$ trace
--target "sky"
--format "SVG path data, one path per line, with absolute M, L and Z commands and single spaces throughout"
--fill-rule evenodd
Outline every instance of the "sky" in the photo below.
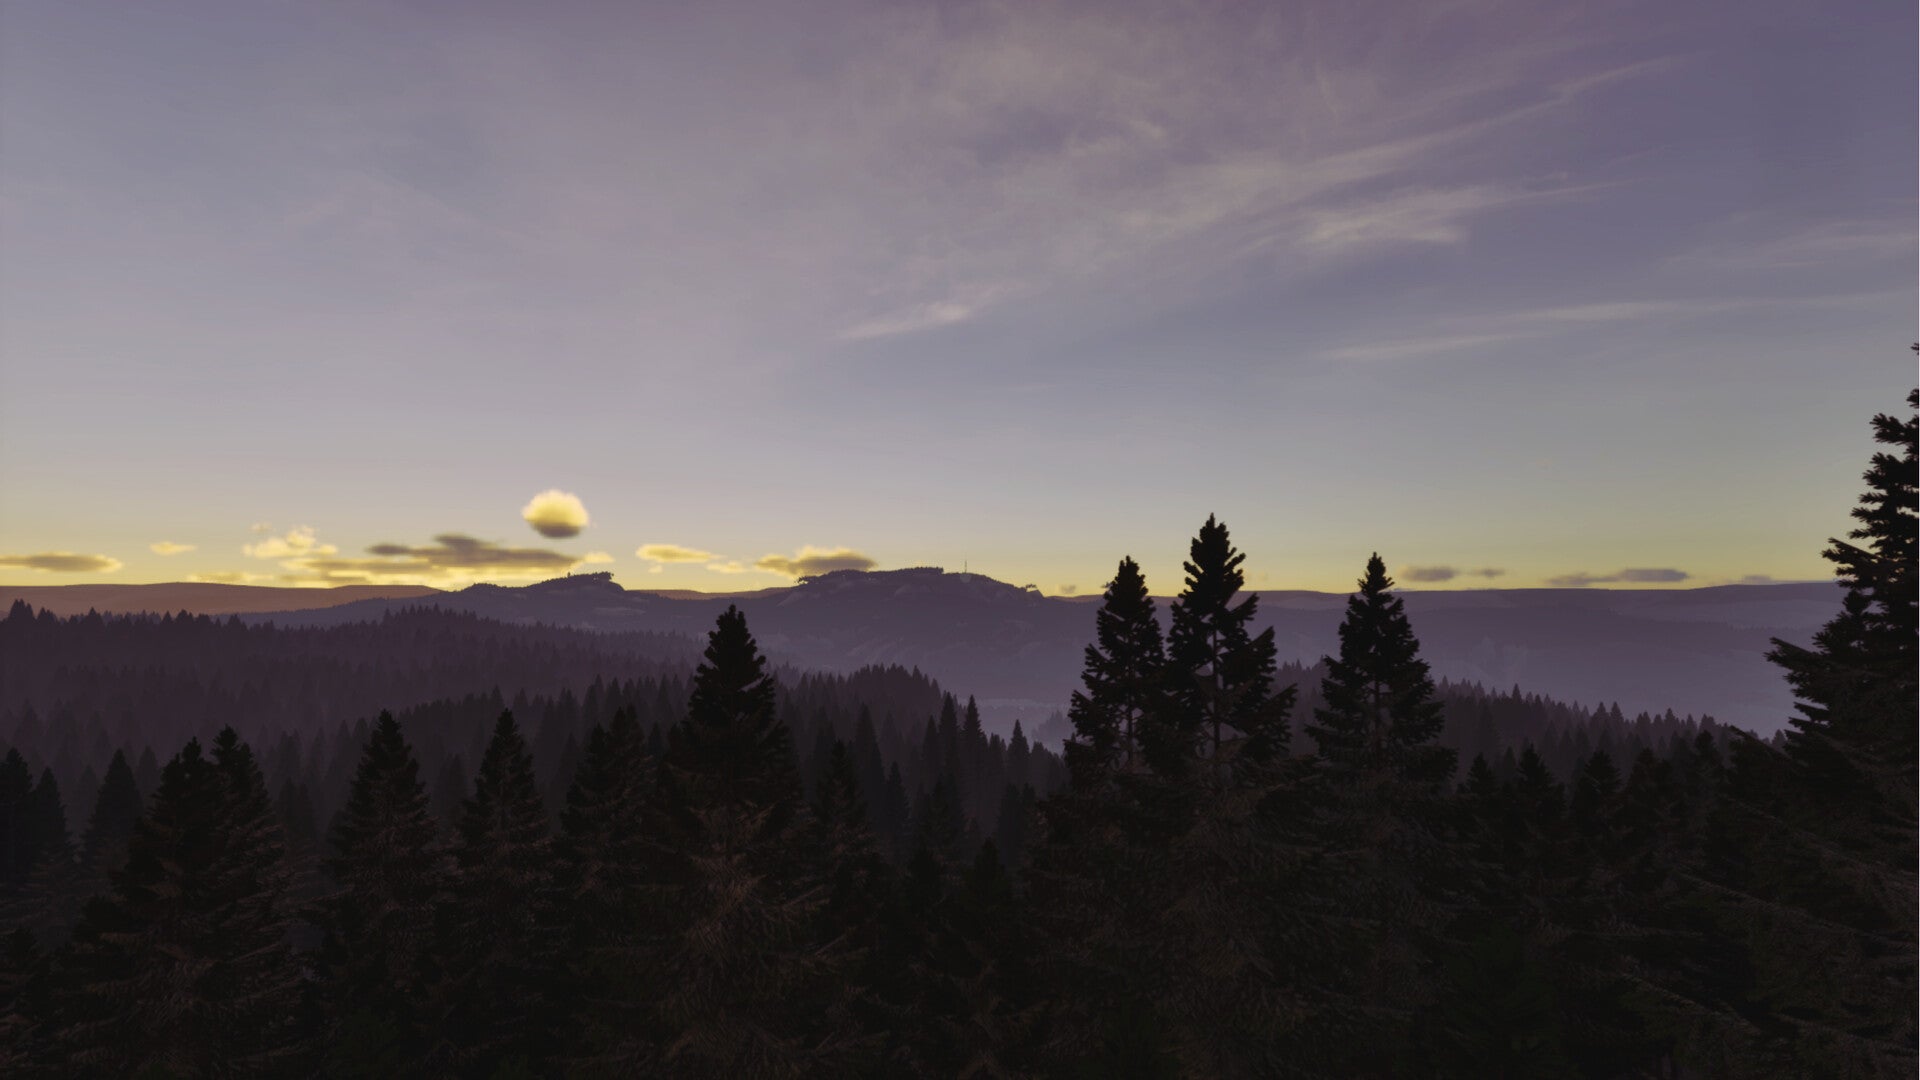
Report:
M 1158 593 L 1176 592 L 1187 541 L 1210 513 L 1228 523 L 1254 587 L 1347 590 L 1376 550 L 1407 587 L 1686 586 L 1828 577 L 1820 549 L 1849 526 L 1876 412 L 1898 412 L 1915 380 L 1915 8 L 1882 0 L 1153 2 L 863 3 L 85 3 L 9 0 L 0 5 L 0 583 L 212 580 L 275 584 L 516 582 L 600 569 L 632 588 L 754 589 L 841 567 L 947 566 L 1063 594 L 1097 592 L 1129 553 Z

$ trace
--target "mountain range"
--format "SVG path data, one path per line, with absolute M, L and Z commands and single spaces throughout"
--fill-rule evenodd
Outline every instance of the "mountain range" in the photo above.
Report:
M 886 571 L 841 571 L 807 578 L 790 587 L 727 595 L 626 590 L 605 573 L 578 574 L 520 587 L 483 584 L 452 592 L 402 588 L 371 596 L 339 590 L 286 590 L 204 585 L 138 586 L 167 601 L 144 609 L 222 612 L 287 626 L 318 626 L 377 619 L 388 612 L 429 605 L 506 621 L 609 631 L 650 631 L 702 636 L 730 603 L 741 608 L 769 656 L 799 668 L 835 671 L 888 663 L 920 668 L 957 692 L 976 695 L 989 726 L 1005 729 L 1016 716 L 1035 723 L 1066 705 L 1093 633 L 1098 597 L 1052 597 L 977 574 L 916 568 Z M 1629 716 L 1641 711 L 1704 715 L 1770 734 L 1792 714 L 1792 695 L 1777 669 L 1763 658 L 1772 637 L 1804 642 L 1839 609 L 1841 590 L 1833 583 L 1789 583 L 1663 590 L 1551 589 L 1414 590 L 1401 594 L 1435 676 L 1587 703 L 1616 701 Z M 1335 650 L 1345 595 L 1301 591 L 1261 592 L 1258 624 L 1274 627 L 1280 660 L 1309 664 Z M 100 603 L 101 610 L 136 610 L 137 594 L 122 593 L 122 603 Z

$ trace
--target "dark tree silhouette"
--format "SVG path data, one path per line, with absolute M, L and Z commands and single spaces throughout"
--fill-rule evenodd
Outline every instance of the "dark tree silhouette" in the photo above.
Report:
M 392 713 L 382 712 L 357 767 L 347 804 L 329 832 L 333 853 L 324 863 L 337 889 L 321 901 L 318 919 L 325 933 L 320 953 L 325 975 L 321 991 L 335 1024 L 326 1041 L 332 1075 L 372 1075 L 379 1069 L 398 1070 L 423 1059 L 432 1042 L 437 1017 L 421 1014 L 434 986 L 435 910 L 448 899 L 451 867 L 432 816 L 413 751 Z
M 1350 597 L 1340 629 L 1340 656 L 1322 659 L 1326 672 L 1319 689 L 1326 706 L 1314 710 L 1315 722 L 1307 727 L 1319 746 L 1319 755 L 1327 768 L 1349 774 L 1387 772 L 1400 779 L 1437 783 L 1447 780 L 1454 768 L 1454 751 L 1434 745 L 1445 721 L 1426 662 L 1418 658 L 1418 644 L 1404 610 L 1404 601 L 1389 591 L 1393 585 L 1377 552 L 1370 558 L 1356 594 Z
M 1096 615 L 1096 642 L 1087 646 L 1082 677 L 1084 688 L 1073 693 L 1068 716 L 1075 733 L 1064 752 L 1076 786 L 1097 787 L 1114 768 L 1131 771 L 1138 761 L 1141 730 L 1155 712 L 1164 712 L 1165 654 L 1160 624 L 1138 564 L 1130 557 L 1121 560 Z
M 1178 773 L 1195 756 L 1217 774 L 1241 758 L 1251 765 L 1260 765 L 1286 749 L 1289 731 L 1287 718 L 1297 692 L 1292 686 L 1275 694 L 1272 686 L 1277 665 L 1273 632 L 1250 633 L 1259 598 L 1253 594 L 1234 602 L 1244 583 L 1244 555 L 1232 546 L 1226 526 L 1210 516 L 1190 545 L 1184 588 L 1172 604 L 1167 653 L 1167 686 L 1175 707 L 1153 729 L 1156 734 L 1149 749 L 1160 772 Z
M 227 729 L 217 738 L 213 757 L 204 756 L 197 741 L 191 741 L 166 765 L 150 811 L 138 824 L 111 893 L 90 902 L 73 936 L 60 989 L 62 1022 L 48 1053 L 76 1075 L 269 1076 L 295 1071 L 301 1048 L 292 1028 L 298 997 L 298 973 L 286 944 L 288 922 L 280 907 L 284 880 L 283 853 L 264 786 L 248 749 Z
M 439 910 L 443 917 L 437 953 L 442 979 L 439 995 L 445 1017 L 441 1044 L 433 1053 L 460 1071 L 482 1074 L 510 1065 L 538 1069 L 552 1051 L 551 985 L 547 977 L 557 944 L 552 924 L 553 840 L 526 744 L 510 711 L 499 716 L 476 777 L 473 794 L 463 804 L 454 852 L 457 869 L 453 901 Z

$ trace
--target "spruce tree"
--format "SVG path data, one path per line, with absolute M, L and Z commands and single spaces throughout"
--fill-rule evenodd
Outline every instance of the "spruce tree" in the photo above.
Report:
M 0 894 L 23 886 L 34 862 L 38 825 L 33 797 L 33 778 L 25 760 L 16 749 L 9 749 L 0 763 Z
M 633 1075 L 658 1067 L 659 1037 L 650 1012 L 658 993 L 658 959 L 664 948 L 658 928 L 663 908 L 658 870 L 662 860 L 656 849 L 662 840 L 657 801 L 657 769 L 633 708 L 618 709 L 610 724 L 593 726 L 561 816 L 562 830 L 558 842 L 560 908 L 567 933 L 563 948 L 568 961 L 568 998 L 580 1038 L 565 1051 L 577 1069 L 588 1074 Z
M 328 835 L 333 854 L 324 863 L 338 890 L 321 900 L 323 997 L 335 1025 L 329 1036 L 329 1075 L 371 1075 L 392 1064 L 423 1061 L 432 1039 L 433 1017 L 421 1015 L 434 983 L 435 909 L 447 899 L 450 869 L 412 748 L 391 713 L 382 711 L 361 756 L 347 801 Z
M 138 822 L 112 892 L 88 903 L 67 955 L 56 1001 L 52 1055 L 74 1075 L 279 1076 L 298 1072 L 300 1046 L 292 1027 L 298 1005 L 298 972 L 285 943 L 289 926 L 280 901 L 284 886 L 283 853 L 262 778 L 247 748 L 228 728 L 220 734 L 210 759 L 193 739 L 164 768 L 149 813 Z
M 784 828 L 799 805 L 801 790 L 790 732 L 775 714 L 776 688 L 742 614 L 731 605 L 718 619 L 693 682 L 686 719 L 674 728 L 670 753 L 675 772 L 698 791 L 693 794 L 705 801 L 755 806 L 769 811 L 768 828 Z
M 1165 651 L 1155 607 L 1137 563 L 1130 557 L 1121 559 L 1095 619 L 1096 641 L 1086 647 L 1082 679 L 1085 689 L 1074 691 L 1068 715 L 1076 733 L 1064 749 L 1075 786 L 1097 787 L 1115 769 L 1131 771 L 1138 761 L 1141 730 L 1164 707 Z
M 844 955 L 819 939 L 825 889 L 809 871 L 809 834 L 790 732 L 775 710 L 775 687 L 743 615 L 731 605 L 718 619 L 693 682 L 686 718 L 673 729 L 663 773 L 663 823 L 670 837 L 661 869 L 667 888 L 669 944 L 662 957 L 657 1015 L 665 1045 L 664 1071 L 677 1075 L 720 1076 L 829 1071 L 847 1047 L 838 1011 L 819 1008 L 844 966 Z
M 1916 742 L 1916 439 L 1920 429 L 1911 414 L 1904 421 L 1884 414 L 1874 418 L 1875 439 L 1892 450 L 1874 454 L 1849 538 L 1863 544 L 1834 540 L 1826 552 L 1846 590 L 1841 613 L 1818 632 L 1810 649 L 1776 640 L 1770 658 L 1783 667 L 1801 705 L 1781 748 L 1736 733 L 1724 768 L 1704 731 L 1687 770 L 1688 788 L 1717 794 L 1703 814 L 1707 840 L 1690 876 L 1709 883 L 1704 898 L 1722 939 L 1744 943 L 1752 983 L 1770 1011 L 1794 1022 L 1763 1037 L 1733 1040 L 1768 1067 L 1808 1075 L 1910 1075 L 1916 1067 L 1915 980 Z M 1706 980 L 1706 996 L 1728 1008 L 1751 1007 L 1752 989 Z M 1918 391 L 1908 398 L 1909 409 L 1920 407 Z
M 1920 667 L 1920 634 L 1916 628 L 1916 591 L 1920 589 L 1916 534 L 1917 445 L 1920 441 L 1920 421 L 1881 414 L 1873 418 L 1876 441 L 1899 452 L 1876 452 L 1864 477 L 1868 485 L 1852 515 L 1860 524 L 1848 536 L 1865 546 L 1833 539 L 1823 556 L 1834 565 L 1845 592 L 1842 611 L 1819 632 L 1811 649 L 1776 639 L 1768 657 L 1783 668 L 1800 701 L 1802 716 L 1793 719 L 1789 747 L 1833 788 L 1832 795 L 1845 798 L 1860 772 L 1891 767 L 1911 777 L 1916 756 L 1916 669 Z M 1920 398 L 1918 390 L 1907 399 L 1911 409 Z
M 1157 712 L 1147 748 L 1157 770 L 1172 775 L 1184 770 L 1186 762 L 1198 757 L 1217 778 L 1238 760 L 1257 767 L 1285 751 L 1289 737 L 1288 716 L 1296 695 L 1295 687 L 1272 691 L 1277 662 L 1272 628 L 1253 635 L 1252 624 L 1257 612 L 1257 593 L 1235 601 L 1244 583 L 1244 555 L 1232 546 L 1226 526 L 1210 516 L 1190 545 L 1183 591 L 1172 603 L 1166 668 L 1171 707 Z
M 1373 555 L 1339 629 L 1340 656 L 1324 658 L 1320 694 L 1325 702 L 1307 728 L 1319 746 L 1309 803 L 1315 824 L 1312 839 L 1332 850 L 1310 887 L 1318 906 L 1350 913 L 1354 920 L 1336 986 L 1394 1022 L 1342 1064 L 1356 1071 L 1378 1070 L 1417 1050 L 1397 1040 L 1412 1037 L 1411 1019 L 1433 1008 L 1438 990 L 1430 980 L 1458 911 L 1466 851 L 1452 834 L 1444 786 L 1454 768 L 1454 751 L 1433 744 L 1442 727 L 1441 706 L 1399 597 L 1392 596 L 1383 561 Z
M 65 811 L 52 770 L 45 768 L 31 794 L 29 811 L 32 821 L 34 861 L 26 881 L 16 897 L 6 904 L 6 922 L 33 931 L 40 946 L 50 949 L 64 941 L 78 915 L 78 906 L 89 894 L 87 877 L 81 866 L 67 828 Z
M 440 908 L 443 918 L 437 958 L 442 977 L 439 995 L 445 1015 L 442 1043 L 433 1057 L 460 1071 L 481 1074 L 510 1065 L 539 1071 L 551 1051 L 550 972 L 554 960 L 552 839 L 529 750 L 510 710 L 499 716 L 476 777 L 473 793 L 463 804 L 454 849 L 456 868 L 452 902 Z
M 1454 769 L 1454 751 L 1434 745 L 1444 725 L 1443 709 L 1404 610 L 1404 600 L 1389 591 L 1393 585 L 1377 552 L 1370 558 L 1356 594 L 1349 598 L 1343 623 L 1339 628 L 1340 656 L 1322 658 L 1326 673 L 1319 690 L 1327 705 L 1314 709 L 1315 723 L 1307 727 L 1318 745 L 1324 767 L 1348 775 L 1384 773 L 1401 780 L 1432 784 L 1444 783 Z

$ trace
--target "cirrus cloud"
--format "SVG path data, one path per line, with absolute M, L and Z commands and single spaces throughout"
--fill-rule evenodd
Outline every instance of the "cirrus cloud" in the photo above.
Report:
M 123 565 L 120 561 L 109 556 L 64 552 L 44 552 L 31 554 L 9 555 L 0 555 L 0 568 L 16 568 L 33 570 L 39 572 L 74 573 L 104 573 L 116 571 Z
M 591 520 L 579 496 L 556 489 L 549 489 L 534 496 L 522 510 L 522 518 L 540 535 L 553 539 L 562 539 L 577 536 L 586 528 Z
M 680 545 L 668 543 L 651 543 L 640 546 L 635 552 L 636 557 L 658 564 L 707 562 L 717 560 L 722 557 L 713 553 Z
M 795 578 L 820 575 L 841 570 L 870 570 L 877 565 L 876 561 L 863 553 L 847 547 L 827 548 L 805 545 L 791 556 L 774 553 L 763 556 L 754 563 L 755 568 L 769 572 Z
M 1582 571 L 1551 578 L 1548 583 L 1554 587 L 1577 588 L 1598 584 L 1613 583 L 1651 584 L 1666 583 L 1675 583 L 1687 580 L 1691 575 L 1684 571 L 1671 568 L 1627 568 L 1608 575 L 1593 575 Z
M 164 540 L 149 544 L 149 550 L 158 555 L 169 556 L 190 552 L 196 550 L 196 545 L 178 543 Z
M 336 546 L 319 542 L 312 526 L 298 526 L 279 536 L 270 535 L 258 543 L 243 545 L 242 552 L 251 557 L 262 559 L 280 559 L 330 556 L 339 553 Z M 254 531 L 265 531 L 257 524 Z
M 253 582 L 270 580 L 275 576 L 270 574 L 262 574 L 244 571 L 215 571 L 190 574 L 188 580 L 194 582 L 230 584 L 248 584 Z
M 365 550 L 369 558 L 349 558 L 315 555 L 284 560 L 281 565 L 293 573 L 288 580 L 330 584 L 408 580 L 419 582 L 477 581 L 498 578 L 533 578 L 557 576 L 571 570 L 589 560 L 549 549 L 508 547 L 455 532 L 435 536 L 431 545 L 411 545 L 392 543 L 374 544 Z
M 1407 581 L 1430 583 L 1449 581 L 1461 576 L 1468 576 L 1490 579 L 1504 575 L 1506 571 L 1500 568 L 1487 567 L 1470 569 L 1465 569 L 1444 565 L 1433 566 L 1410 566 L 1403 569 L 1401 576 Z

